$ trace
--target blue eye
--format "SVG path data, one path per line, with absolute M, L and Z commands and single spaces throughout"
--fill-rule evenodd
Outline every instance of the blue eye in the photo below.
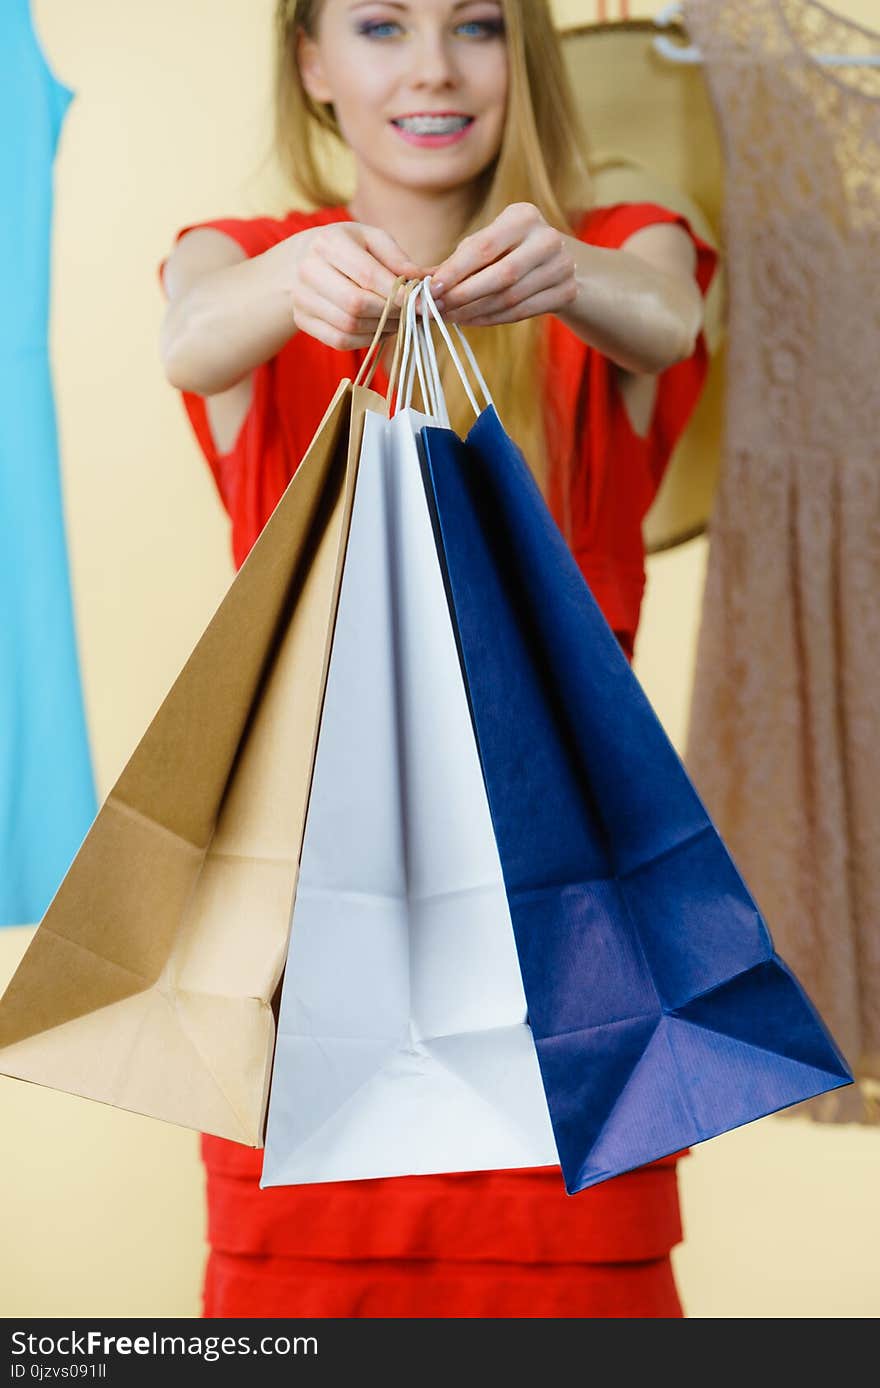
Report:
M 503 30 L 503 22 L 500 20 L 487 20 L 483 21 L 471 21 L 462 23 L 458 28 L 475 28 L 482 31 L 485 37 L 493 37 L 500 34 Z
M 481 36 L 487 38 L 495 37 L 503 32 L 503 21 L 498 20 L 464 22 L 457 27 L 461 29 L 475 29 L 481 31 Z M 386 37 L 387 35 L 378 33 L 381 30 L 387 30 L 401 27 L 395 21 L 372 22 L 366 21 L 358 26 L 357 32 L 361 35 L 370 38 Z
M 369 37 L 373 37 L 377 35 L 377 31 L 397 27 L 393 21 L 387 21 L 385 22 L 366 22 L 358 26 L 358 32 L 363 35 Z

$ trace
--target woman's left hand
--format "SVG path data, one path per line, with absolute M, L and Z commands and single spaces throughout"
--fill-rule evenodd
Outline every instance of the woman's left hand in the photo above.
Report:
M 446 260 L 431 270 L 431 291 L 445 320 L 480 326 L 516 321 L 544 313 L 556 313 L 574 301 L 578 292 L 575 263 L 569 244 L 572 238 L 547 223 L 539 209 L 531 203 L 521 202 L 508 205 L 491 224 L 464 238 Z M 439 298 L 433 287 L 437 281 L 444 286 Z

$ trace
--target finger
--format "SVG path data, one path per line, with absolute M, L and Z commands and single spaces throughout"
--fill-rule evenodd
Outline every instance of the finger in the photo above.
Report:
M 353 350 L 371 345 L 374 333 L 347 334 L 329 324 L 325 320 L 308 315 L 298 315 L 299 329 L 336 350 Z
M 390 294 L 397 277 L 349 236 L 341 236 L 337 242 L 329 242 L 321 247 L 321 254 L 311 258 L 310 265 L 319 265 L 322 261 L 331 266 L 379 305 L 379 315 Z M 395 299 L 391 307 L 397 304 L 400 299 L 400 288 Z M 308 273 L 308 264 L 304 261 L 304 268 Z
M 442 311 L 447 317 L 454 315 L 453 320 L 462 323 L 471 321 L 476 317 L 499 313 L 515 307 L 520 303 L 538 293 L 562 283 L 563 277 L 562 254 L 557 261 L 538 265 L 526 273 L 513 284 L 494 293 L 490 293 L 465 304 L 459 310 L 447 304 L 444 296 Z
M 344 331 L 351 332 L 374 331 L 387 301 L 357 284 L 333 265 L 319 258 L 309 261 L 303 260 L 299 280 L 299 296 L 304 308 Z M 386 322 L 398 323 L 400 311 L 391 304 Z
M 405 271 L 392 271 L 349 233 L 341 231 L 338 236 L 325 238 L 314 247 L 317 253 L 315 259 L 322 259 L 339 270 L 356 285 L 374 295 L 383 306 L 391 293 L 396 278 Z
M 392 236 L 380 228 L 368 225 L 361 225 L 367 251 L 388 270 L 390 280 L 399 275 L 404 275 L 408 278 L 422 278 L 425 272 L 407 255 Z
M 442 308 L 447 312 L 486 297 L 512 289 L 531 272 L 543 265 L 554 265 L 557 271 L 561 268 L 567 249 L 565 239 L 553 229 L 548 228 L 518 244 L 500 260 L 474 273 L 451 290 L 444 289 L 442 296 Z M 445 281 L 438 273 L 438 277 L 445 285 Z
M 521 217 L 506 214 L 514 209 L 509 208 L 486 227 L 482 228 L 463 239 L 453 253 L 432 272 L 433 277 L 444 286 L 444 298 L 447 289 L 492 263 L 524 241 L 526 230 Z
M 544 313 L 557 311 L 560 307 L 557 288 L 553 288 L 535 295 L 511 308 L 501 312 L 485 315 L 476 316 L 467 320 L 469 326 L 487 326 L 518 321 Z M 454 317 L 450 321 L 457 321 Z

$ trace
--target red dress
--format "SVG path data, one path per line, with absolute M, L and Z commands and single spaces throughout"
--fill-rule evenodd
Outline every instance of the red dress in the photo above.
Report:
M 207 1174 L 209 1252 L 202 1305 L 205 1317 L 482 1317 L 672 1318 L 682 1315 L 668 1256 L 681 1235 L 674 1155 L 568 1198 L 557 1167 L 408 1177 L 259 1189 L 262 1151 L 203 1134 L 202 1152 Z M 550 315 L 546 318 L 558 409 L 548 436 L 554 485 L 549 500 L 595 597 L 631 660 L 645 579 L 641 525 L 672 449 L 699 396 L 709 362 L 702 334 L 691 357 L 661 373 L 651 427 L 645 440 L 632 431 L 607 360 Z M 217 453 L 202 396 L 181 392 L 186 410 L 232 523 L 235 567 L 240 567 L 308 446 L 340 379 L 355 375 L 366 351 L 338 352 L 301 331 L 256 372 L 252 405 L 230 452 Z M 640 203 L 593 209 L 584 216 L 575 234 L 595 244 L 616 248 L 638 227 L 659 221 L 676 221 L 690 233 L 698 252 L 697 278 L 704 294 L 715 270 L 716 255 L 680 215 L 654 204 Z M 314 213 L 292 212 L 282 218 L 218 219 L 198 224 L 225 231 L 253 256 L 309 225 L 352 219 L 342 206 Z M 387 391 L 387 375 L 379 365 L 371 384 L 381 394 Z

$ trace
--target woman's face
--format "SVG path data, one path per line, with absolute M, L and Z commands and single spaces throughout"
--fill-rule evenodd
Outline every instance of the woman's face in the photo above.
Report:
M 315 42 L 303 38 L 299 59 L 304 82 L 313 99 L 333 102 L 340 128 L 358 163 L 389 181 L 427 190 L 455 188 L 476 178 L 499 153 L 504 125 L 508 82 L 507 52 L 501 0 L 409 0 L 404 4 L 386 0 L 323 0 Z

